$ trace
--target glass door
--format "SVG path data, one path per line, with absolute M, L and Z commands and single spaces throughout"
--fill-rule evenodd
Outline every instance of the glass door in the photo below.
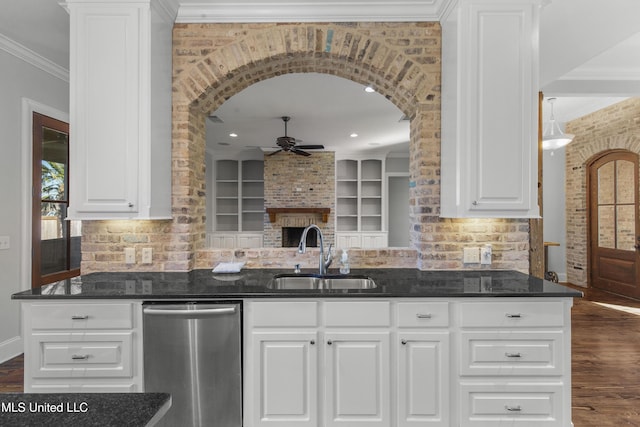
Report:
M 79 221 L 70 221 L 66 220 L 69 201 L 68 197 L 69 179 L 69 129 L 68 124 L 34 112 L 33 119 L 33 189 L 32 212 L 32 287 L 38 287 L 48 283 L 79 275 L 81 256 L 80 245 L 81 233 Z
M 591 286 L 633 297 L 640 297 L 640 287 L 638 283 L 638 257 L 640 245 L 640 228 L 637 214 L 638 210 L 637 196 L 638 192 L 638 156 L 633 152 L 613 151 L 602 156 L 590 166 L 590 210 Z

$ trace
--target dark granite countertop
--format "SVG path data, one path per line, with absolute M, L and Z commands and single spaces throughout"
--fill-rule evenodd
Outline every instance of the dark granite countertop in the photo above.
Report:
M 334 297 L 437 297 L 446 298 L 469 297 L 581 297 L 582 293 L 571 288 L 537 278 L 516 271 L 498 270 L 471 270 L 425 271 L 414 269 L 352 269 L 351 274 L 371 277 L 378 286 L 371 289 L 275 289 L 269 285 L 274 274 L 284 273 L 291 274 L 292 270 L 270 269 L 244 269 L 240 273 L 216 274 L 209 270 L 195 270 L 187 273 L 171 272 L 141 272 L 131 273 L 107 272 L 93 273 L 67 280 L 56 282 L 38 289 L 25 291 L 12 295 L 12 299 L 115 299 L 119 298 L 153 300 L 180 299 L 213 299 Z M 302 270 L 305 274 L 314 273 L 318 270 Z
M 166 393 L 96 393 L 30 394 L 7 393 L 0 395 L 0 426 L 60 426 L 95 427 L 126 426 L 132 427 L 153 425 L 164 415 L 171 405 L 171 396 Z

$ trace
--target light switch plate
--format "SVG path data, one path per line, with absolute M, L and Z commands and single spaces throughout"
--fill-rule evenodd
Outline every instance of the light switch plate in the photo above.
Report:
M 152 264 L 152 248 L 143 248 L 142 251 L 142 264 Z
M 481 254 L 480 257 L 481 261 L 480 261 L 482 265 L 491 265 L 492 259 L 492 249 L 491 245 L 486 245 L 480 249 Z
M 125 251 L 125 264 L 135 264 L 135 248 L 125 248 L 124 253 Z
M 470 248 L 463 248 L 463 261 L 465 264 L 469 264 L 480 263 L 480 248 L 478 247 L 474 247 Z

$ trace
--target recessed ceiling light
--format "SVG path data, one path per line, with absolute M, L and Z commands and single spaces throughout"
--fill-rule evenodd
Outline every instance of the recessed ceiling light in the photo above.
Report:
M 233 138 L 237 137 L 239 136 L 235 133 L 233 132 L 228 135 Z
M 364 92 L 371 93 L 375 92 L 375 90 L 371 85 L 367 85 L 369 86 L 366 86 L 364 90 L 366 91 Z
M 357 133 L 351 133 L 350 136 L 351 138 L 355 138 L 359 136 L 358 135 Z

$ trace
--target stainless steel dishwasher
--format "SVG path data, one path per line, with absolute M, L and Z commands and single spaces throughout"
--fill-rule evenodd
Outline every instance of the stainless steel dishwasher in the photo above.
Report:
M 170 392 L 172 397 L 172 406 L 158 425 L 163 426 L 195 426 L 240 427 L 242 423 L 241 323 L 241 304 L 237 302 L 199 302 L 195 303 L 145 303 L 143 308 L 144 362 L 144 380 L 146 392 Z

